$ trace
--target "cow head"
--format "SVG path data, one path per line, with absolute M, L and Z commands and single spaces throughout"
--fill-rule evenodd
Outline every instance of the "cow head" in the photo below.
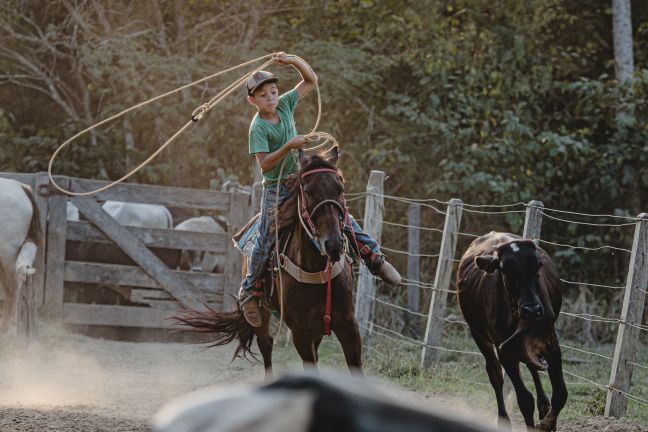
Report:
M 533 242 L 529 240 L 517 240 L 500 245 L 496 250 L 494 255 L 484 255 L 475 257 L 475 263 L 480 269 L 489 273 L 499 271 L 501 275 L 503 284 L 514 310 L 518 312 L 520 320 L 532 321 L 541 319 L 545 312 L 541 299 L 539 273 L 542 263 L 538 250 Z
M 499 272 L 502 284 L 511 303 L 513 311 L 513 320 L 517 319 L 516 330 L 497 348 L 502 352 L 511 354 L 516 353 L 521 356 L 520 360 L 530 366 L 539 370 L 546 370 L 547 364 L 543 356 L 548 344 L 548 328 L 552 328 L 553 318 L 553 311 L 550 304 L 542 300 L 546 298 L 543 294 L 540 279 L 540 270 L 543 264 L 539 251 L 534 243 L 529 240 L 516 240 L 498 246 L 494 255 L 475 256 L 475 264 L 482 270 L 489 273 Z

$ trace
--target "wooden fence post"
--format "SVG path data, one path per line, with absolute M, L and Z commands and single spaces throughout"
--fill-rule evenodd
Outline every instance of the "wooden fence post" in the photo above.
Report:
M 545 207 L 541 201 L 533 200 L 527 204 L 525 222 L 522 237 L 533 240 L 538 246 L 541 233 L 542 219 L 542 209 Z
M 641 325 L 645 300 L 645 290 L 648 283 L 648 214 L 643 213 L 638 216 L 635 230 L 632 250 L 627 278 L 624 298 L 617 337 L 604 414 L 606 416 L 619 417 L 625 413 L 627 406 L 627 397 L 620 392 L 629 393 L 631 384 L 635 354 L 639 339 L 639 328 L 632 326 Z
M 40 172 L 34 175 L 33 188 L 33 193 L 35 201 L 39 208 L 42 232 L 42 241 L 38 248 L 34 264 L 36 271 L 32 279 L 32 290 L 35 301 L 35 307 L 39 316 L 44 317 L 44 311 L 43 305 L 46 286 L 46 274 L 47 270 L 46 263 L 46 255 L 45 251 L 48 225 L 47 222 L 49 210 L 49 178 L 47 173 Z
M 383 186 L 385 177 L 385 173 L 381 171 L 372 170 L 367 185 L 367 193 L 365 203 L 363 230 L 374 238 L 377 242 L 381 241 L 383 214 L 384 209 Z M 359 331 L 366 345 L 368 345 L 369 331 L 371 321 L 373 317 L 373 309 L 375 293 L 375 285 L 373 277 L 369 271 L 365 266 L 361 266 L 356 298 L 355 313 L 360 327 Z
M 431 298 L 425 337 L 421 358 L 421 368 L 429 368 L 439 358 L 439 350 L 431 347 L 439 346 L 443 328 L 443 319 L 452 272 L 459 228 L 462 214 L 463 204 L 460 199 L 453 198 L 449 202 L 447 208 L 443 234 L 434 283 L 434 290 Z
M 50 321 L 58 321 L 62 318 L 64 283 L 66 239 L 67 235 L 67 210 L 68 196 L 61 194 L 52 194 L 49 198 L 49 211 L 46 252 L 47 262 L 47 271 L 45 283 L 45 290 L 43 300 L 43 315 Z M 69 177 L 57 178 L 56 182 L 64 188 L 69 189 L 70 181 Z
M 240 252 L 231 241 L 228 241 L 226 256 L 225 274 L 226 278 L 223 294 L 222 311 L 231 311 L 235 304 L 235 299 L 238 295 L 242 277 L 242 257 Z M 227 219 L 227 235 L 230 240 L 247 221 L 251 212 L 251 197 L 246 194 L 235 192 L 231 192 L 230 207 Z
M 410 204 L 408 212 L 408 246 L 407 269 L 408 279 L 411 281 L 420 281 L 420 235 L 421 215 L 421 204 Z M 413 282 L 410 282 L 407 287 L 407 305 L 409 310 L 415 312 L 419 312 L 420 296 L 420 287 Z M 419 317 L 415 315 L 405 312 L 405 332 L 412 338 L 418 339 L 419 333 Z

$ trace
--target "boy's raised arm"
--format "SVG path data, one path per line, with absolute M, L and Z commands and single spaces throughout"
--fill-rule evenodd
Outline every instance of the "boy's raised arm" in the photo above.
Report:
M 317 83 L 318 79 L 310 65 L 295 55 L 291 55 L 280 52 L 275 54 L 274 59 L 277 64 L 281 65 L 285 65 L 289 64 L 295 67 L 299 72 L 303 80 L 295 87 L 301 100 L 308 92 L 314 88 Z

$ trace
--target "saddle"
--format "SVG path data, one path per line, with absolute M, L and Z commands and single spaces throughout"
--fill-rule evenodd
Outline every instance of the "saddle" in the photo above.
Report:
M 353 262 L 349 252 L 349 248 L 345 247 L 346 252 L 338 262 L 332 264 L 330 275 L 326 269 L 319 272 L 308 272 L 302 269 L 283 253 L 276 257 L 274 247 L 273 249 L 267 270 L 274 272 L 280 267 L 295 279 L 303 283 L 314 284 L 325 284 L 329 279 L 333 279 L 341 273 L 345 264 L 350 264 Z M 250 258 L 255 240 L 259 233 L 260 213 L 257 213 L 232 239 L 236 248 L 244 255 Z M 280 243 L 286 245 L 290 234 L 284 232 L 280 237 Z M 314 243 L 317 248 L 320 246 Z

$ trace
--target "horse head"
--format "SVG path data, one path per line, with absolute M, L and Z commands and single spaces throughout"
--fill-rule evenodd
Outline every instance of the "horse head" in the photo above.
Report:
M 344 198 L 344 180 L 336 165 L 338 158 L 338 147 L 336 146 L 324 153 L 308 156 L 303 151 L 299 150 L 299 159 L 300 165 L 299 180 L 298 211 L 301 222 L 309 237 L 319 245 L 321 253 L 327 255 L 333 263 L 339 261 L 344 249 L 342 230 L 347 214 Z

